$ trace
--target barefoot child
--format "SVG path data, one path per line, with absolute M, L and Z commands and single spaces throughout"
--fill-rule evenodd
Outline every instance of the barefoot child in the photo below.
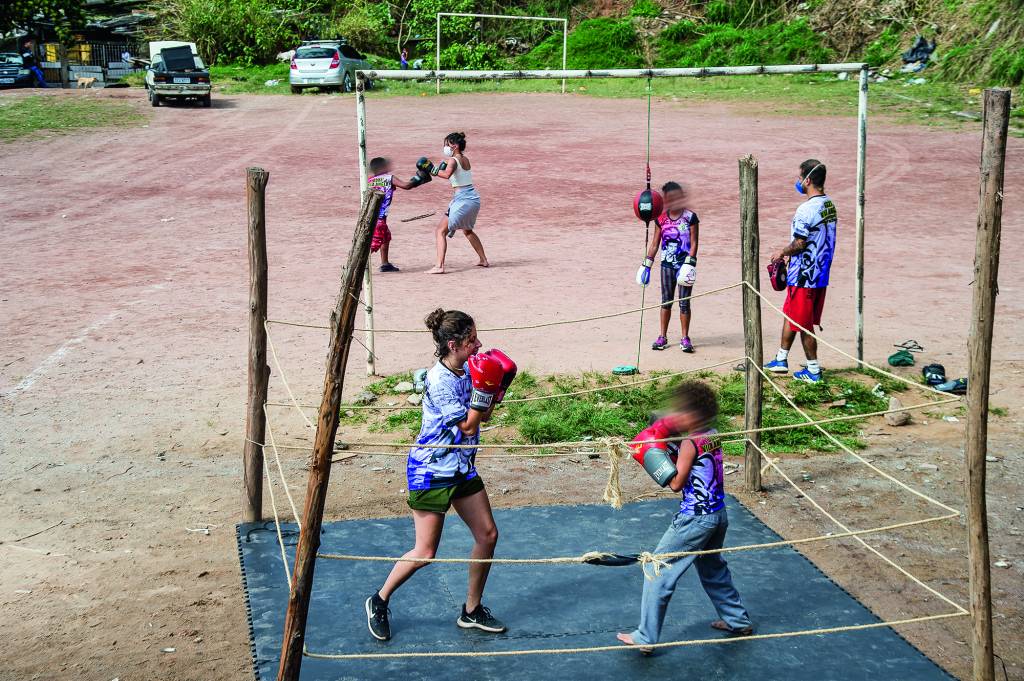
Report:
M 680 508 L 655 550 L 654 554 L 719 549 L 723 546 L 728 525 L 725 503 L 722 450 L 712 439 L 717 431 L 710 425 L 718 413 L 717 399 L 711 388 L 698 380 L 682 383 L 676 390 L 674 412 L 657 421 L 637 436 L 636 441 L 663 439 L 687 434 L 693 439 L 685 439 L 678 443 L 641 443 L 633 445 L 634 456 L 659 484 L 682 494 Z M 711 622 L 710 627 L 736 635 L 751 635 L 751 620 L 735 588 L 726 562 L 720 553 L 668 559 L 669 565 L 651 579 L 644 579 L 639 627 L 631 633 L 620 633 L 616 637 L 625 644 L 643 647 L 659 642 L 667 607 L 679 580 L 691 564 L 695 564 L 701 584 L 714 605 L 720 619 Z
M 432 333 L 439 361 L 426 373 L 421 432 L 407 459 L 408 497 L 415 528 L 415 546 L 403 558 L 433 558 L 439 545 L 447 511 L 453 507 L 471 531 L 474 541 L 471 558 L 493 558 L 498 535 L 485 487 L 475 468 L 476 448 L 449 448 L 438 445 L 478 445 L 480 424 L 490 419 L 494 405 L 500 402 L 516 373 L 515 364 L 499 350 L 478 353 L 480 345 L 473 319 L 461 311 L 436 309 L 424 321 Z M 371 635 L 379 641 L 391 638 L 388 608 L 391 597 L 400 586 L 428 563 L 400 560 L 394 566 L 382 587 L 365 601 L 365 610 Z M 492 633 L 501 633 L 507 628 L 480 603 L 491 563 L 470 563 L 466 600 L 456 624 L 463 629 L 473 628 Z
M 387 218 L 394 194 L 394 188 L 411 189 L 429 180 L 429 176 L 425 177 L 425 173 L 418 172 L 413 178 L 407 181 L 393 176 L 390 159 L 378 157 L 371 159 L 369 165 L 369 171 L 371 176 L 367 181 L 367 188 L 382 192 L 384 196 L 371 241 L 371 252 L 380 252 L 381 264 L 379 268 L 381 272 L 399 272 L 399 268 L 389 261 L 389 245 L 392 239 L 391 233 L 387 223 Z
M 437 255 L 436 266 L 427 272 L 433 274 L 444 274 L 447 245 L 446 238 L 452 238 L 457 230 L 462 230 L 479 259 L 477 266 L 486 268 L 490 266 L 481 241 L 474 231 L 481 203 L 480 196 L 474 186 L 470 161 L 463 153 L 466 147 L 466 135 L 461 132 L 452 132 L 444 140 L 442 152 L 445 158 L 436 168 L 429 164 L 431 173 L 441 178 L 450 179 L 454 194 L 447 210 L 439 225 L 435 235 Z
M 655 222 L 656 226 L 654 238 L 649 245 L 646 258 L 637 273 L 637 282 L 642 286 L 648 285 L 655 254 L 660 250 L 661 256 L 660 280 L 661 286 L 660 334 L 651 347 L 655 350 L 663 350 L 668 346 L 667 333 L 672 311 L 672 301 L 679 298 L 681 333 L 680 349 L 691 354 L 694 349 L 689 337 L 691 314 L 690 296 L 696 277 L 696 258 L 698 246 L 699 219 L 694 212 L 686 208 L 686 192 L 680 184 L 670 181 L 662 186 L 666 210 Z

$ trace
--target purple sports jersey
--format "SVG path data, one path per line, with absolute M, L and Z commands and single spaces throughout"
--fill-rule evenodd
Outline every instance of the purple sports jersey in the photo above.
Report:
M 689 210 L 685 210 L 676 218 L 672 218 L 667 211 L 658 218 L 657 223 L 661 228 L 661 263 L 680 266 L 685 256 L 689 254 L 691 246 L 690 228 L 699 224 L 696 214 Z
M 383 193 L 383 199 L 380 208 L 378 219 L 386 219 L 392 200 L 394 192 L 394 187 L 392 181 L 392 176 L 390 173 L 371 177 L 367 182 L 368 188 Z
M 695 433 L 693 442 L 698 451 L 692 466 L 687 484 L 682 491 L 682 500 L 680 506 L 680 512 L 685 515 L 705 515 L 722 510 L 725 506 L 723 459 L 723 450 L 712 442 L 711 437 L 718 432 L 714 428 L 702 433 Z

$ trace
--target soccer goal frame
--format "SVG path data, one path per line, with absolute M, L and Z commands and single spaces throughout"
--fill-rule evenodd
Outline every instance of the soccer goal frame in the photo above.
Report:
M 567 48 L 568 22 L 567 18 L 511 15 L 503 15 L 470 13 L 438 12 L 436 16 L 436 36 L 435 45 L 436 51 L 435 72 L 440 72 L 441 68 L 441 17 L 463 17 L 520 20 L 554 22 L 561 22 L 563 30 L 561 70 L 566 70 Z M 566 89 L 566 78 L 561 78 L 561 90 L 564 95 Z M 440 76 L 436 80 L 436 93 L 440 94 L 441 80 Z
M 366 120 L 365 100 L 367 81 L 388 80 L 409 81 L 422 80 L 465 80 L 544 79 L 550 80 L 567 79 L 633 78 L 638 79 L 725 76 L 827 73 L 859 73 L 855 223 L 856 238 L 855 255 L 855 336 L 857 360 L 864 360 L 864 225 L 867 119 L 868 63 L 835 63 L 831 64 L 764 65 L 720 67 L 641 69 L 571 70 L 437 70 L 428 72 L 404 70 L 356 70 L 356 97 L 357 135 L 361 197 L 367 183 Z M 375 375 L 372 288 L 372 281 L 367 267 L 364 283 L 367 375 Z

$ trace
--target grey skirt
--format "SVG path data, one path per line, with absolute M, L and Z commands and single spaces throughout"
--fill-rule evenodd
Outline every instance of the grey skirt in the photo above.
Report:
M 480 196 L 473 185 L 457 188 L 447 210 L 449 232 L 453 234 L 455 230 L 473 231 L 481 204 Z

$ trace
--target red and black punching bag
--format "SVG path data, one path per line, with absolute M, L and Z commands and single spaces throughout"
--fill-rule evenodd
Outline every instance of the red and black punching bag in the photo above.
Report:
M 659 216 L 663 210 L 663 198 L 657 190 L 652 190 L 648 184 L 648 187 L 636 195 L 633 206 L 634 212 L 638 219 L 648 224 Z

